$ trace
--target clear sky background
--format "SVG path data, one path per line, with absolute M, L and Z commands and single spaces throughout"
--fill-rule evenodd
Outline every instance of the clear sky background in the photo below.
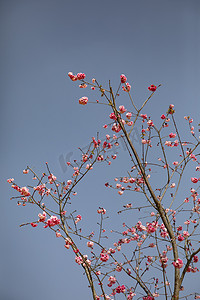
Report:
M 0 70 L 1 118 L 1 154 L 0 158 L 1 168 L 1 259 L 0 296 L 1 300 L 70 299 L 90 299 L 91 295 L 79 266 L 74 264 L 74 255 L 63 247 L 63 243 L 48 230 L 28 227 L 18 228 L 21 223 L 31 221 L 31 208 L 18 206 L 8 199 L 15 194 L 6 182 L 7 178 L 14 177 L 21 187 L 32 180 L 21 173 L 28 164 L 39 172 L 44 171 L 46 160 L 59 179 L 64 180 L 70 178 L 70 172 L 62 162 L 68 156 L 75 160 L 78 146 L 85 147 L 97 131 L 102 131 L 102 125 L 107 122 L 109 110 L 95 105 L 84 107 L 78 105 L 78 97 L 90 94 L 78 88 L 76 83 L 71 82 L 65 74 L 69 72 L 86 72 L 88 80 L 94 77 L 100 82 L 106 83 L 110 79 L 116 87 L 121 73 L 125 73 L 132 88 L 132 94 L 138 106 L 149 94 L 147 87 L 151 84 L 163 84 L 148 107 L 153 117 L 165 113 L 169 104 L 173 103 L 176 108 L 176 118 L 182 130 L 183 116 L 191 115 L 197 123 L 200 115 L 199 95 L 200 69 L 200 0 L 142 0 L 116 1 L 108 0 L 95 1 L 39 0 L 32 1 L 26 0 L 2 0 L 0 4 L 1 66 Z M 109 211 L 115 205 L 123 206 L 124 200 L 114 193 L 105 191 L 104 182 L 111 178 L 111 174 L 123 167 L 123 159 L 110 171 L 100 167 L 95 176 L 89 177 L 88 182 L 81 185 L 76 200 L 80 212 L 92 228 L 96 221 L 96 209 L 102 205 Z M 190 278 L 190 283 L 197 285 L 193 274 Z

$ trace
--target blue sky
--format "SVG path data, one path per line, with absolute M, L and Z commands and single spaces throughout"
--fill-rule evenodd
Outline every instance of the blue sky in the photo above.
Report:
M 183 115 L 190 115 L 199 123 L 200 39 L 200 2 L 196 0 L 187 1 L 183 0 L 101 1 L 48 1 L 44 0 L 34 1 L 1 1 L 0 31 L 1 37 L 1 111 L 1 155 L 0 159 L 2 172 L 1 181 L 1 209 L 2 213 L 1 224 L 2 233 L 1 260 L 1 297 L 5 300 L 22 300 L 45 299 L 52 300 L 59 296 L 59 300 L 70 299 L 88 299 L 90 292 L 79 268 L 74 263 L 74 255 L 67 253 L 61 241 L 55 238 L 51 232 L 40 229 L 34 230 L 28 227 L 19 228 L 20 223 L 31 221 L 31 207 L 17 207 L 9 198 L 14 195 L 5 179 L 14 177 L 20 185 L 27 184 L 28 180 L 21 172 L 28 164 L 40 172 L 44 170 L 46 160 L 58 178 L 67 178 L 70 174 L 69 169 L 64 169 L 61 161 L 68 155 L 75 159 L 78 147 L 86 146 L 95 133 L 102 130 L 102 125 L 106 122 L 109 111 L 91 104 L 87 108 L 78 106 L 78 98 L 83 95 L 83 91 L 70 81 L 66 75 L 69 71 L 86 73 L 89 79 L 94 77 L 104 84 L 110 79 L 116 87 L 118 83 L 120 74 L 125 72 L 132 87 L 135 102 L 139 106 L 149 93 L 146 87 L 152 84 L 163 84 L 147 109 L 153 117 L 165 113 L 169 103 L 173 103 L 176 108 L 176 118 L 182 129 Z M 114 202 L 123 200 L 112 193 L 107 194 L 104 189 L 104 183 L 111 174 L 102 167 L 97 171 L 96 176 L 88 178 L 90 185 L 87 189 L 82 183 L 80 187 L 80 198 L 77 198 L 77 205 L 83 215 L 91 215 L 90 227 L 95 221 L 94 213 L 100 204 L 111 210 Z M 114 171 L 122 167 L 123 161 L 114 167 Z

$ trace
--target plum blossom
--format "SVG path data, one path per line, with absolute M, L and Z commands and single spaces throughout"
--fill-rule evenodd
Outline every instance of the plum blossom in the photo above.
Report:
M 100 214 L 105 214 L 106 212 L 107 211 L 103 208 L 100 208 L 96 211 Z
M 79 99 L 79 104 L 84 105 L 86 105 L 88 102 L 88 97 L 83 97 Z
M 51 227 L 55 226 L 56 225 L 60 224 L 60 219 L 59 219 L 55 216 L 51 216 L 47 221 L 45 226 L 44 227 L 44 228 Z
M 179 269 L 183 267 L 183 261 L 179 258 L 174 262 L 173 263 L 174 267 Z
M 51 173 L 48 177 L 49 183 L 52 184 L 53 184 L 54 180 L 55 182 L 57 178 L 55 178 L 57 177 L 52 174 Z
M 122 89 L 127 92 L 129 92 L 131 90 L 131 86 L 128 82 L 124 85 L 126 86 L 122 86 Z
M 169 136 L 171 138 L 175 138 L 176 136 L 176 134 L 174 133 L 170 133 Z
M 149 90 L 153 92 L 155 92 L 157 88 L 156 86 L 152 84 L 152 85 L 149 86 L 148 89 Z
M 127 81 L 127 77 L 123 74 L 121 74 L 120 79 L 121 79 L 121 83 L 125 83 Z
M 77 75 L 77 79 L 80 80 L 81 80 L 85 79 L 86 75 L 83 73 L 78 73 Z
M 45 222 L 46 218 L 46 213 L 43 211 L 42 215 L 41 213 L 38 214 L 39 220 L 37 221 L 41 222 Z
M 7 179 L 8 184 L 9 183 L 12 183 L 14 180 L 14 178 L 11 178 Z
M 193 178 L 192 176 L 191 180 L 193 183 L 197 183 L 198 182 L 198 178 L 193 177 L 195 178 Z
M 100 252 L 100 260 L 104 262 L 108 261 L 109 257 L 110 256 L 106 253 L 102 252 L 101 254 Z
M 81 215 L 77 215 L 76 217 L 75 224 L 76 224 L 80 221 L 82 220 L 82 216 Z
M 75 258 L 75 262 L 79 264 L 80 266 L 83 262 L 83 260 L 81 256 L 76 256 Z
M 124 109 L 126 108 L 122 105 L 120 106 L 119 107 L 120 113 L 122 114 L 128 110 L 126 109 Z
M 21 195 L 26 196 L 30 196 L 30 193 L 28 188 L 26 187 L 22 187 L 20 190 Z

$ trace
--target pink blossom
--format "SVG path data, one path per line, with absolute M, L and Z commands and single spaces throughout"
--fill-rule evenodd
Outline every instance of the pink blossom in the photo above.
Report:
M 79 88 L 86 88 L 88 86 L 84 83 L 83 83 L 79 85 Z
M 75 74 L 74 76 L 72 72 L 69 72 L 68 75 L 71 80 L 74 81 L 78 80 L 77 76 Z
M 84 105 L 86 105 L 88 101 L 88 97 L 83 97 L 79 99 L 79 104 Z
M 106 253 L 100 253 L 100 260 L 104 262 L 108 261 L 109 257 L 110 256 Z
M 122 88 L 123 90 L 127 92 L 129 92 L 131 90 L 131 86 L 128 82 L 125 84 L 125 88 L 123 85 Z
M 112 113 L 109 115 L 110 119 L 116 120 L 117 118 L 115 115 L 115 113 Z
M 12 183 L 14 180 L 14 178 L 9 178 L 11 179 L 7 179 L 7 181 L 8 183 Z
M 116 293 L 124 293 L 126 289 L 124 285 L 120 286 L 119 286 L 115 289 Z
M 147 114 L 142 114 L 140 115 L 143 119 L 147 119 Z
M 127 77 L 123 74 L 121 74 L 120 79 L 121 79 L 121 83 L 125 83 L 127 81 Z
M 41 213 L 38 214 L 39 220 L 39 222 L 45 222 L 46 218 L 46 213 L 43 211 L 42 215 Z
M 79 80 L 83 80 L 84 79 L 86 75 L 83 73 L 78 73 L 77 76 L 78 81 Z
M 120 113 L 122 114 L 128 110 L 126 109 L 124 109 L 126 108 L 122 105 L 120 106 L 119 107 Z
M 178 241 L 183 241 L 184 239 L 184 238 L 180 233 L 178 236 Z
M 152 85 L 148 87 L 149 90 L 153 92 L 155 92 L 157 88 L 156 86 L 152 84 Z
M 88 241 L 87 244 L 88 247 L 93 248 L 94 243 L 92 241 Z
M 142 144 L 147 144 L 147 140 L 143 139 L 142 140 Z
M 163 113 L 161 116 L 161 119 L 165 119 L 166 117 Z
M 52 184 L 53 184 L 54 180 L 55 182 L 57 178 L 55 178 L 57 177 L 52 174 L 51 173 L 48 177 L 49 183 Z
M 122 266 L 121 265 L 117 265 L 116 269 L 114 269 L 118 272 L 121 272 L 122 270 Z
M 103 208 L 100 208 L 96 211 L 100 214 L 105 214 L 106 212 L 107 211 Z
M 28 174 L 29 172 L 29 170 L 25 169 L 24 171 L 23 169 L 23 174 Z
M 126 114 L 126 118 L 130 120 L 132 116 L 132 113 L 131 112 L 127 112 Z
M 76 218 L 75 222 L 76 224 L 80 221 L 82 220 L 82 216 L 81 215 L 77 215 Z
M 60 219 L 59 219 L 55 216 L 51 216 L 47 221 L 45 226 L 44 227 L 44 228 L 51 227 L 55 226 L 56 225 L 60 224 Z
M 30 223 L 32 227 L 36 227 L 39 226 L 35 223 Z
M 189 231 L 183 231 L 183 235 L 185 238 L 190 236 L 191 235 L 187 232 Z
M 26 187 L 22 187 L 20 190 L 21 195 L 26 196 L 30 196 L 29 189 Z
M 168 146 L 172 146 L 172 142 L 170 141 L 165 141 L 165 145 Z
M 171 138 L 175 138 L 176 136 L 176 134 L 174 133 L 170 133 L 169 136 Z
M 70 247 L 73 243 L 71 240 L 72 239 L 66 238 L 65 241 L 66 245 L 65 243 L 65 248 L 69 249 Z
M 179 258 L 174 262 L 173 263 L 174 267 L 179 269 L 183 267 L 183 261 Z
M 192 176 L 191 180 L 193 183 L 197 183 L 198 182 L 198 178 L 193 177 L 195 178 L 193 178 Z
M 83 262 L 83 260 L 81 256 L 76 256 L 75 258 L 75 262 L 79 264 L 80 266 Z
M 147 123 L 149 127 L 153 127 L 154 125 L 152 120 L 149 120 Z
M 123 194 L 123 191 L 120 190 L 119 192 L 118 190 L 118 194 L 121 195 Z

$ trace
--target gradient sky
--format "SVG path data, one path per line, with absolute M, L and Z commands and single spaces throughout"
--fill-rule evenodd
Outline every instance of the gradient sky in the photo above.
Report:
M 19 207 L 9 200 L 14 193 L 6 182 L 7 178 L 14 177 L 20 186 L 31 182 L 21 172 L 28 164 L 39 172 L 44 171 L 46 160 L 58 178 L 66 179 L 71 173 L 63 166 L 62 161 L 67 155 L 74 159 L 79 146 L 84 147 L 102 126 L 106 122 L 108 111 L 99 106 L 91 105 L 86 108 L 78 105 L 79 96 L 83 96 L 83 91 L 77 88 L 77 84 L 72 83 L 65 74 L 69 72 L 86 72 L 88 79 L 95 77 L 99 82 L 106 83 L 110 79 L 115 87 L 118 83 L 120 74 L 125 72 L 132 87 L 132 92 L 138 107 L 149 93 L 146 86 L 153 84 L 163 84 L 148 107 L 152 117 L 165 113 L 169 104 L 173 103 L 176 108 L 176 118 L 182 129 L 183 115 L 191 115 L 198 123 L 200 112 L 199 98 L 200 66 L 200 0 L 158 0 L 100 1 L 34 0 L 2 0 L 0 4 L 1 66 L 0 76 L 1 112 L 1 154 L 0 158 L 2 174 L 1 179 L 1 259 L 0 296 L 1 300 L 70 299 L 91 299 L 90 291 L 80 269 L 74 262 L 74 255 L 66 250 L 61 242 L 51 232 L 28 227 L 18 228 L 21 223 L 31 221 L 31 207 Z M 114 194 L 105 192 L 104 183 L 112 172 L 100 168 L 95 177 L 90 177 L 88 185 L 80 185 L 80 195 L 76 201 L 82 215 L 92 216 L 87 220 L 95 223 L 95 212 L 100 204 L 111 210 L 116 200 L 123 203 L 122 199 Z M 123 168 L 123 159 L 119 163 L 118 168 Z M 115 165 L 113 170 L 118 170 Z

